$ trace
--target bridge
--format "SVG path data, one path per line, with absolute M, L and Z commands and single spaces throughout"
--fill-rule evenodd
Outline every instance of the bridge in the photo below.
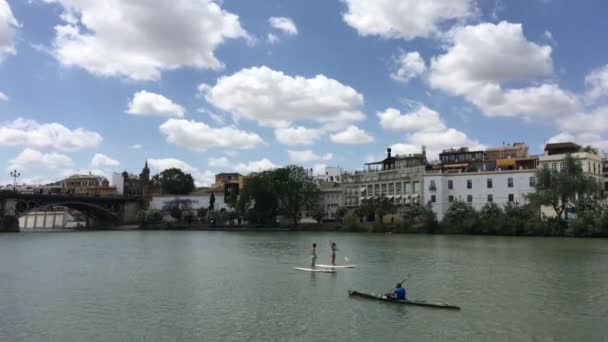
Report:
M 60 206 L 79 211 L 87 217 L 87 221 L 92 220 L 96 226 L 110 226 L 122 224 L 135 223 L 137 213 L 142 207 L 142 198 L 104 197 L 84 196 L 60 194 L 26 194 L 10 191 L 0 192 L 0 231 L 19 231 L 19 225 L 18 218 L 30 212 L 41 211 L 45 211 L 52 207 Z

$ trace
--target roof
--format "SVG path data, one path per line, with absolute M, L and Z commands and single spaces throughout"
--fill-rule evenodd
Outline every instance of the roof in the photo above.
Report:
M 558 149 L 580 149 L 581 147 L 580 145 L 570 142 L 562 142 L 558 143 L 547 143 L 544 150 L 546 151 Z

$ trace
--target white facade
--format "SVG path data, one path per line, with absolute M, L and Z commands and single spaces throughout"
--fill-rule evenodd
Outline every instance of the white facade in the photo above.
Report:
M 156 196 L 152 197 L 150 204 L 150 209 L 162 210 L 165 206 L 176 200 L 183 201 L 187 201 L 193 210 L 196 210 L 202 208 L 208 208 L 209 206 L 210 194 L 206 195 L 194 196 L 173 196 L 169 195 L 165 196 Z M 215 194 L 214 210 L 229 209 L 224 200 L 224 195 L 220 193 L 221 194 Z
M 124 189 L 124 179 L 122 174 L 120 173 L 116 173 L 116 172 L 112 174 L 112 181 L 111 185 L 113 185 L 116 189 L 119 194 L 123 195 Z
M 580 162 L 583 171 L 586 175 L 594 177 L 599 181 L 602 181 L 603 175 L 603 161 L 601 156 L 597 154 L 589 152 L 576 152 L 570 154 L 574 159 Z M 554 170 L 560 171 L 563 167 L 565 158 L 566 158 L 567 154 L 559 154 L 549 155 L 545 155 L 539 156 L 539 167 L 547 167 Z
M 321 205 L 322 205 L 326 220 L 336 220 L 336 213 L 339 207 L 343 206 L 342 195 L 342 188 L 339 186 L 328 188 L 321 188 Z
M 19 225 L 21 229 L 42 229 L 65 228 L 71 228 L 76 227 L 78 222 L 75 219 L 68 211 L 62 210 L 56 211 L 42 211 L 30 212 L 20 217 L 19 218 Z M 81 225 L 85 225 L 87 222 L 81 222 Z
M 500 206 L 504 206 L 510 203 L 517 204 L 523 204 L 527 202 L 526 196 L 534 190 L 536 170 L 514 170 L 510 171 L 459 173 L 427 173 L 424 178 L 424 204 L 429 203 L 440 222 L 452 201 L 461 201 L 470 203 L 474 208 L 478 210 L 488 203 L 493 202 Z
M 326 167 L 318 173 L 314 178 L 316 181 L 320 181 L 337 183 L 341 183 L 342 179 L 342 169 L 338 167 Z

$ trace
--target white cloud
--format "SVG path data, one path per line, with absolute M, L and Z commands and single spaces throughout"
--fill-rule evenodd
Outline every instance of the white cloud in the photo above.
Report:
M 67 66 L 78 66 L 93 74 L 101 76 L 122 76 L 136 80 L 158 80 L 162 71 L 175 69 L 186 66 L 201 69 L 221 69 L 223 65 L 214 54 L 215 49 L 228 39 L 249 38 L 247 32 L 241 27 L 238 16 L 221 9 L 221 1 L 207 0 L 181 0 L 176 3 L 163 0 L 132 1 L 114 0 L 42 0 L 51 3 L 58 3 L 63 6 L 64 11 L 60 18 L 65 22 L 55 27 L 56 34 L 53 45 L 53 54 L 60 63 Z
M 111 158 L 106 155 L 100 153 L 96 153 L 93 157 L 91 161 L 91 165 L 93 168 L 110 169 L 116 169 L 120 167 L 120 162 Z
M 10 6 L 6 0 L 0 0 L 0 62 L 2 62 L 6 56 L 16 54 L 16 51 L 14 43 L 14 39 L 16 28 L 18 28 L 20 24 L 18 23 L 16 19 L 13 15 Z
M 455 28 L 445 35 L 449 46 L 446 53 L 432 59 L 428 81 L 433 88 L 444 90 L 450 94 L 463 96 L 482 110 L 487 116 L 519 116 L 529 119 L 544 118 L 548 116 L 560 115 L 578 110 L 579 105 L 578 99 L 572 94 L 551 83 L 505 90 L 504 86 L 517 82 L 531 81 L 539 77 L 553 76 L 553 62 L 551 56 L 552 48 L 546 45 L 542 46 L 527 40 L 523 33 L 522 25 L 503 22 L 497 24 L 485 23 Z
M 143 145 L 139 144 L 132 144 L 134 145 L 130 145 L 129 148 L 129 149 L 138 150 L 143 148 Z
M 260 172 L 275 169 L 279 167 L 266 158 L 265 158 L 257 161 L 251 161 L 247 163 L 240 163 L 236 165 L 235 170 L 237 172 L 245 175 L 254 172 Z
M 9 97 L 5 94 L 2 92 L 0 92 L 0 101 L 9 101 Z
M 588 102 L 594 102 L 603 97 L 608 96 L 608 64 L 604 66 L 593 70 L 587 75 L 585 79 L 585 83 L 587 90 L 585 97 Z
M 135 93 L 128 106 L 127 113 L 130 114 L 142 116 L 178 117 L 184 117 L 185 111 L 183 107 L 175 103 L 171 100 L 162 95 L 144 91 L 140 91 Z
M 318 75 L 313 78 L 307 78 L 300 76 L 290 76 L 264 66 L 244 69 L 230 76 L 221 77 L 217 82 L 206 94 L 206 99 L 216 107 L 244 118 L 255 120 L 262 125 L 276 127 L 286 127 L 292 122 L 300 120 L 311 120 L 323 123 L 347 123 L 362 120 L 366 117 L 360 110 L 364 101 L 363 96 L 354 89 L 324 75 Z
M 217 158 L 209 158 L 208 163 L 209 166 L 215 168 L 227 168 L 231 166 L 232 164 L 228 159 L 227 157 L 221 157 Z
M 347 12 L 343 14 L 343 18 L 347 24 L 354 28 L 362 36 L 376 35 L 385 38 L 399 38 L 407 40 L 429 37 L 438 33 L 442 24 L 456 20 L 463 20 L 475 15 L 477 11 L 474 0 L 435 0 L 431 1 L 409 0 L 342 0 L 347 6 Z
M 374 138 L 370 134 L 359 128 L 353 125 L 351 125 L 344 130 L 340 132 L 331 135 L 330 138 L 332 142 L 340 144 L 363 144 L 373 142 Z
M 416 51 L 417 52 L 408 52 L 410 53 L 402 52 L 397 61 L 397 69 L 390 75 L 392 79 L 402 82 L 406 82 L 423 74 L 426 70 L 426 64 L 420 54 Z
M 272 45 L 272 44 L 276 44 L 280 40 L 278 36 L 272 33 L 268 33 L 267 38 L 268 43 Z
M 225 125 L 226 122 L 224 116 L 213 112 L 208 110 L 204 108 L 199 108 L 197 111 L 201 113 L 207 114 L 216 124 L 221 125 Z
M 66 155 L 53 152 L 49 153 L 43 153 L 39 151 L 28 148 L 26 148 L 14 159 L 10 160 L 8 169 L 15 169 L 24 173 L 24 170 L 30 172 L 41 169 L 49 170 L 57 170 L 57 169 L 70 167 L 73 163 L 72 159 Z
M 288 145 L 311 145 L 317 141 L 321 138 L 324 132 L 320 129 L 308 128 L 299 126 L 297 127 L 291 127 L 281 128 L 275 129 L 275 136 L 278 141 L 283 144 Z
M 403 114 L 398 110 L 394 108 L 389 108 L 382 112 L 378 112 L 377 114 L 380 119 L 380 124 L 383 128 L 388 130 L 412 132 L 417 131 L 443 131 L 447 129 L 438 112 L 432 110 L 425 106 L 420 106 L 420 107 L 408 113 Z
M 380 123 L 383 128 L 388 130 L 401 131 L 406 132 L 405 142 L 392 145 L 393 152 L 397 154 L 405 154 L 420 153 L 421 147 L 425 146 L 427 153 L 428 159 L 436 159 L 438 155 L 442 150 L 456 147 L 465 147 L 482 148 L 482 145 L 477 142 L 472 140 L 464 133 L 453 128 L 448 128 L 441 117 L 439 113 L 421 104 L 420 107 L 408 113 L 402 114 L 397 109 L 391 108 L 379 113 Z
M 291 18 L 283 17 L 270 17 L 269 20 L 270 25 L 274 28 L 281 31 L 286 34 L 291 35 L 296 35 L 298 34 L 298 30 L 294 22 Z
M 213 128 L 202 122 L 192 121 L 180 119 L 170 119 L 160 126 L 160 130 L 167 138 L 168 142 L 195 150 L 202 151 L 212 148 L 225 148 L 248 149 L 254 148 L 263 142 L 262 138 L 257 134 L 244 131 L 234 127 Z
M 561 129 L 565 131 L 579 134 L 582 133 L 601 133 L 608 132 L 608 106 L 603 106 L 587 113 L 578 113 L 561 118 L 556 124 Z
M 64 151 L 74 151 L 97 146 L 101 143 L 102 137 L 96 132 L 86 130 L 82 128 L 71 130 L 58 123 L 46 123 L 42 124 L 35 121 L 18 118 L 12 122 L 0 124 L 0 146 L 23 146 L 35 148 L 41 148 L 54 149 Z
M 159 173 L 165 170 L 172 168 L 177 168 L 183 171 L 183 172 L 191 174 L 194 179 L 197 186 L 203 186 L 213 184 L 215 180 L 213 171 L 207 170 L 203 172 L 200 170 L 181 160 L 173 158 L 167 158 L 163 159 L 148 159 L 148 163 L 151 170 L 154 172 L 158 171 Z
M 552 137 L 547 141 L 548 143 L 569 142 L 573 142 L 583 146 L 587 146 L 588 145 L 592 147 L 597 148 L 601 151 L 608 152 L 608 137 L 602 137 L 600 134 L 583 132 L 583 133 L 574 134 L 567 132 L 560 132 L 560 133 Z
M 306 163 L 318 161 L 328 161 L 334 158 L 330 152 L 322 156 L 317 154 L 310 150 L 296 151 L 292 150 L 288 150 L 288 155 L 291 162 L 298 163 Z

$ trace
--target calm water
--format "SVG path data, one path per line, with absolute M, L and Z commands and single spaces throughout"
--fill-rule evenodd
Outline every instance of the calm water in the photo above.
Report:
M 0 235 L 0 341 L 244 341 L 249 340 L 334 341 L 608 341 L 608 240 L 374 235 L 303 233 L 142 232 L 141 232 L 68 233 Z M 348 297 L 347 289 L 386 291 L 407 272 L 413 274 L 406 284 L 409 297 L 462 305 L 460 312 L 395 305 Z M 304 266 L 308 264 L 307 250 L 312 241 L 321 244 L 319 261 L 327 262 L 329 239 L 335 240 L 358 269 L 340 271 L 336 274 L 313 274 L 292 270 L 293 266 Z

